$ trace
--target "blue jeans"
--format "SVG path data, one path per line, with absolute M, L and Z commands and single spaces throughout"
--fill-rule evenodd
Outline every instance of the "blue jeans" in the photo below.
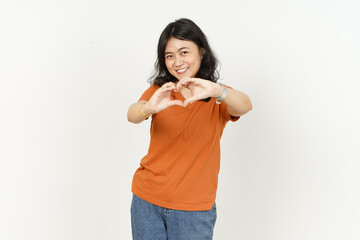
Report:
M 216 210 L 216 205 L 215 202 L 211 210 L 205 211 L 184 211 L 168 209 L 154 205 L 134 195 L 133 196 L 131 207 L 131 220 L 133 240 L 211 240 L 213 236 L 213 231 L 217 217 Z

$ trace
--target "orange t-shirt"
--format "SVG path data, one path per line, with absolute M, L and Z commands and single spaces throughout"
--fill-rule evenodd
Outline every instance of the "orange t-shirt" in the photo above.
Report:
M 197 101 L 185 107 L 177 106 L 172 106 L 158 113 L 152 115 L 152 119 L 150 132 L 151 136 L 149 148 L 147 155 L 142 158 L 140 165 L 134 175 L 132 185 L 132 192 L 139 197 L 151 203 L 165 208 L 191 211 L 210 210 L 215 202 L 218 179 L 218 175 L 220 167 L 220 140 L 224 127 L 229 120 L 236 121 L 240 117 L 233 117 L 229 115 L 226 103 L 216 104 L 215 99 L 211 98 L 210 102 Z M 143 94 L 139 100 L 149 100 L 158 87 L 152 84 Z M 173 92 L 171 98 L 185 100 L 180 92 Z

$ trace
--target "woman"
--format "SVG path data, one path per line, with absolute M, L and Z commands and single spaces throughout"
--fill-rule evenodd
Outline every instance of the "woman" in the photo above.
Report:
M 138 102 L 131 105 L 128 111 L 128 121 L 135 123 L 140 123 L 151 116 L 151 138 L 148 153 L 141 161 L 140 166 L 135 173 L 132 186 L 133 198 L 131 208 L 132 230 L 134 240 L 142 239 L 199 240 L 212 239 L 216 216 L 216 207 L 215 202 L 220 160 L 220 140 L 224 127 L 229 120 L 234 121 L 252 109 L 251 101 L 246 94 L 218 83 L 217 61 L 208 43 L 205 35 L 195 23 L 188 19 L 180 19 L 171 23 L 163 30 L 158 43 L 158 54 L 151 86 L 143 93 Z

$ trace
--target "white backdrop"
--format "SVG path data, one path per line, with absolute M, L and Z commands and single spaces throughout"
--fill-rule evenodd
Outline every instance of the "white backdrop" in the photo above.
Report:
M 222 82 L 247 93 L 253 101 L 254 109 L 235 123 L 229 123 L 222 138 L 222 158 L 217 200 L 218 214 L 214 239 L 281 240 L 360 239 L 359 143 L 360 127 L 359 98 L 360 62 L 359 0 L 334 1 L 330 0 L 216 1 L 87 1 L 76 0 L 50 1 L 28 1 L 2 0 L 0 6 L 0 239 L 9 240 L 99 240 L 131 239 L 130 210 L 132 176 L 148 147 L 150 121 L 137 125 L 127 122 L 126 115 L 129 105 L 135 102 L 148 85 L 147 80 L 152 71 L 156 55 L 156 44 L 162 29 L 170 22 L 181 17 L 191 18 L 202 28 L 221 62 Z

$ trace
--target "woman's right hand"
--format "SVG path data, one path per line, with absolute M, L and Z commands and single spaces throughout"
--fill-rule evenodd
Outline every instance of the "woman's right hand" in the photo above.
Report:
M 184 105 L 183 101 L 179 100 L 174 100 L 170 97 L 172 92 L 175 91 L 175 92 L 179 91 L 175 83 L 171 82 L 168 82 L 154 92 L 154 93 L 147 103 L 143 106 L 142 110 L 148 114 L 154 114 L 164 110 L 169 107 L 172 106 L 176 105 L 180 106 L 184 106 Z
M 174 100 L 170 98 L 172 91 L 179 91 L 175 83 L 170 82 L 165 84 L 154 92 L 152 96 L 148 101 L 142 100 L 133 104 L 129 107 L 127 117 L 129 122 L 135 123 L 139 123 L 145 120 L 151 115 L 159 112 L 171 106 L 177 105 L 184 106 L 184 103 L 180 100 Z

